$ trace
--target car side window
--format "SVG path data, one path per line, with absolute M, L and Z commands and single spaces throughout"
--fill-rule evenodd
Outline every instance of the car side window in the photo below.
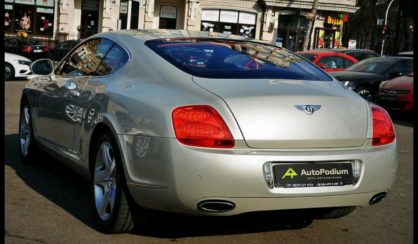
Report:
M 343 68 L 347 67 L 345 65 L 345 61 L 346 59 L 341 57 L 335 56 L 333 57 L 336 63 L 336 68 Z
M 317 63 L 320 64 L 324 64 L 324 68 L 336 68 L 338 67 L 337 65 L 337 61 L 336 63 L 335 57 L 329 56 L 324 56 L 319 59 Z
M 354 64 L 355 63 L 350 60 L 345 58 L 341 58 L 343 63 L 344 64 L 340 67 L 347 68 Z
M 389 73 L 400 73 L 404 75 L 411 73 L 413 70 L 413 65 L 412 60 L 401 60 L 394 66 L 390 69 Z
M 110 50 L 103 59 L 96 71 L 97 76 L 98 75 L 107 75 L 117 71 L 118 70 L 128 61 L 129 57 L 125 50 L 117 44 L 114 44 Z
M 57 74 L 65 75 L 70 76 L 78 76 L 93 75 L 97 67 L 112 45 L 114 43 L 108 40 L 97 38 L 98 39 L 93 39 L 86 42 L 71 53 L 67 59 L 63 62 L 61 67 L 58 68 Z

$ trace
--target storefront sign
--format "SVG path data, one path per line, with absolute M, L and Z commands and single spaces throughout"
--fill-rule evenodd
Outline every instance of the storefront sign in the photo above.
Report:
M 219 10 L 202 10 L 202 20 L 209 21 L 218 21 L 219 19 Z
M 161 6 L 160 13 L 160 17 L 165 18 L 172 19 L 176 19 L 177 11 L 177 7 L 171 6 Z
M 238 12 L 236 11 L 227 11 L 221 10 L 220 15 L 220 22 L 233 23 L 237 23 L 238 19 Z
M 13 10 L 13 5 L 7 4 L 5 4 L 5 10 Z
M 343 20 L 341 19 L 329 16 L 327 16 L 326 21 L 327 24 L 337 25 L 341 25 L 343 24 Z
M 125 14 L 127 14 L 128 10 L 128 2 L 121 2 L 120 5 L 120 13 Z
M 51 8 L 44 8 L 38 7 L 37 10 L 38 13 L 40 13 L 53 14 L 53 9 Z
M 22 4 L 33 5 L 35 4 L 35 0 L 15 0 L 14 2 L 18 4 Z
M 240 12 L 239 15 L 239 23 L 242 24 L 246 24 L 255 25 L 256 23 L 256 14 L 255 14 Z
M 41 6 L 49 7 L 53 7 L 54 5 L 54 0 L 36 0 L 36 5 Z
M 348 49 L 356 49 L 356 40 L 352 39 L 350 39 L 348 43 Z

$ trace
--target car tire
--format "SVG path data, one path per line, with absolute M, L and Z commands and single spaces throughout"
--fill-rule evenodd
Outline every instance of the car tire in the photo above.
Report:
M 134 226 L 133 215 L 128 200 L 129 194 L 126 186 L 120 154 L 114 138 L 111 133 L 106 132 L 95 142 L 96 146 L 93 151 L 94 158 L 91 164 L 91 189 L 96 217 L 101 228 L 106 233 L 117 233 L 128 232 L 132 230 Z
M 373 97 L 374 97 L 372 92 L 371 91 L 368 87 L 360 86 L 362 87 L 359 87 L 355 89 L 356 93 L 362 97 L 366 100 L 372 102 L 373 102 Z
M 4 64 L 5 68 L 4 75 L 4 80 L 7 81 L 12 79 L 12 77 L 13 79 L 15 74 L 14 71 L 15 73 L 13 66 L 7 63 Z
M 33 164 L 39 156 L 41 151 L 38 147 L 34 137 L 32 121 L 32 115 L 30 106 L 26 99 L 23 99 L 21 103 L 20 115 L 19 122 L 19 140 L 20 152 L 21 158 L 23 163 L 28 164 Z
M 315 218 L 322 219 L 333 219 L 343 217 L 348 215 L 354 211 L 356 207 L 339 207 L 335 208 L 329 208 L 315 209 Z

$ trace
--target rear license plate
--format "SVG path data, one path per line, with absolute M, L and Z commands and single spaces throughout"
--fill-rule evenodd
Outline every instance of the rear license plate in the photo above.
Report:
M 313 187 L 334 186 L 340 186 L 353 184 L 352 166 L 351 163 L 343 162 L 345 163 L 332 162 L 334 163 L 308 163 L 286 164 L 277 164 L 273 166 L 275 186 L 285 188 Z
M 43 52 L 41 51 L 43 50 L 38 50 L 36 49 L 32 52 L 37 53 Z

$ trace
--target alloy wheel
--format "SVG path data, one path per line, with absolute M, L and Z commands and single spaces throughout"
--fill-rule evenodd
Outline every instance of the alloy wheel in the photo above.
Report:
M 105 221 L 109 220 L 115 207 L 117 187 L 118 187 L 116 179 L 116 169 L 115 156 L 112 147 L 109 142 L 106 141 L 101 144 L 97 153 L 96 158 L 94 172 L 94 198 L 97 212 L 101 220 Z
M 372 101 L 373 99 L 372 100 L 372 95 L 370 91 L 366 89 L 358 91 L 358 95 L 362 96 L 362 97 L 368 101 Z
M 9 80 L 12 76 L 12 70 L 10 66 L 5 64 L 4 76 L 4 80 Z
M 30 122 L 31 120 L 29 108 L 27 105 L 24 105 L 21 111 L 21 116 L 19 128 L 19 135 L 21 152 L 23 156 L 27 156 L 29 151 L 29 148 L 31 140 L 31 129 Z

